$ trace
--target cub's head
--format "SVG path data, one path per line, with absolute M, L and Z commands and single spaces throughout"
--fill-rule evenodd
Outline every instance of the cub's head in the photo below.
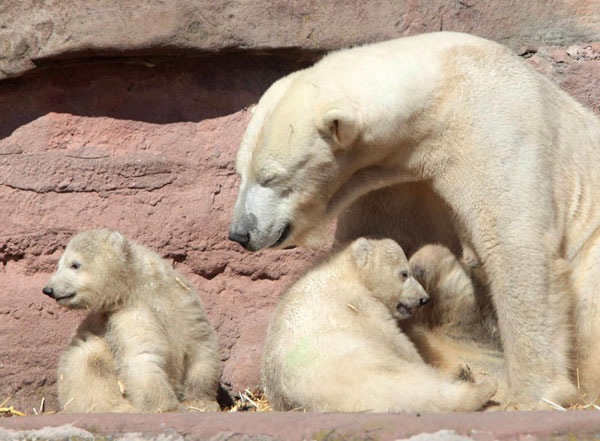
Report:
M 236 169 L 241 178 L 238 196 L 228 237 L 250 251 L 266 248 L 283 248 L 296 245 L 317 246 L 321 244 L 328 224 L 352 198 L 371 190 L 365 176 L 357 176 L 350 179 L 355 171 L 364 166 L 365 157 L 376 160 L 379 150 L 366 152 L 354 147 L 361 142 L 361 117 L 353 100 L 340 94 L 323 91 L 300 71 L 277 82 L 264 94 L 256 107 L 238 151 Z
M 125 291 L 124 286 L 128 281 L 127 265 L 130 252 L 130 242 L 120 233 L 116 231 L 100 230 L 90 230 L 78 234 L 71 239 L 65 251 L 58 262 L 58 269 L 51 277 L 42 291 L 46 295 L 54 299 L 61 305 L 69 308 L 102 311 L 111 309 L 119 303 L 121 294 Z
M 410 268 L 417 279 L 432 296 L 439 295 L 443 295 L 448 296 L 452 293 L 469 293 L 473 292 L 472 282 L 470 277 L 463 266 L 454 254 L 445 246 L 434 244 L 422 246 L 412 257 L 409 262 Z M 470 265 L 468 260 L 466 265 Z
M 359 277 L 364 286 L 368 288 L 378 300 L 385 304 L 396 319 L 406 319 L 412 315 L 414 309 L 429 302 L 429 298 L 426 292 L 413 276 L 406 257 L 401 247 L 391 239 L 373 239 L 361 238 L 354 241 L 349 247 L 349 251 Z

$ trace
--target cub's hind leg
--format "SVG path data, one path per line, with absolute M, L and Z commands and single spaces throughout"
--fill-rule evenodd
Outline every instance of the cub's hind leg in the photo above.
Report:
M 105 339 L 93 332 L 95 317 L 91 316 L 82 323 L 73 337 L 68 347 L 60 358 L 58 372 L 58 397 L 61 408 L 66 412 L 73 413 L 100 412 L 136 412 L 136 410 L 123 395 L 116 371 L 113 355 Z

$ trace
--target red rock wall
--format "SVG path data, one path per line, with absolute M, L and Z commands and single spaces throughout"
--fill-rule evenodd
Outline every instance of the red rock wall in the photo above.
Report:
M 59 307 L 40 292 L 71 235 L 80 230 L 101 227 L 115 228 L 164 255 L 198 287 L 213 325 L 218 329 L 225 365 L 224 378 L 236 390 L 256 386 L 265 324 L 280 290 L 302 268 L 311 254 L 301 251 L 283 251 L 252 255 L 226 239 L 238 181 L 234 169 L 234 156 L 249 116 L 248 108 L 274 80 L 300 66 L 289 61 L 270 57 L 222 57 L 168 61 L 152 66 L 111 62 L 56 68 L 0 82 L 2 113 L 0 128 L 0 205 L 3 215 L 0 242 L 0 401 L 13 395 L 12 403 L 30 411 L 44 395 L 50 408 L 56 406 L 54 385 L 57 358 L 82 315 Z
M 600 1 L 510 1 L 342 2 L 335 11 L 313 2 L 255 4 L 252 8 L 241 2 L 224 2 L 222 7 L 197 8 L 202 2 L 174 2 L 174 9 L 152 9 L 149 2 L 137 2 L 139 9 L 121 10 L 117 1 L 103 0 L 93 7 L 75 2 L 8 1 L 0 4 L 0 80 L 0 111 L 0 265 L 0 402 L 12 395 L 10 403 L 30 414 L 44 396 L 50 409 L 56 409 L 55 376 L 57 358 L 82 315 L 61 309 L 40 293 L 71 235 L 83 229 L 102 227 L 118 229 L 169 259 L 197 286 L 219 335 L 225 366 L 223 380 L 233 392 L 257 385 L 264 333 L 270 313 L 281 291 L 314 259 L 316 253 L 300 250 L 247 253 L 227 240 L 227 230 L 236 195 L 235 152 L 249 117 L 248 109 L 274 80 L 313 61 L 319 51 L 348 44 L 438 29 L 466 30 L 507 43 L 542 72 L 594 110 L 600 111 L 600 44 L 589 44 L 600 39 Z M 37 14 L 27 14 L 26 6 L 37 8 Z

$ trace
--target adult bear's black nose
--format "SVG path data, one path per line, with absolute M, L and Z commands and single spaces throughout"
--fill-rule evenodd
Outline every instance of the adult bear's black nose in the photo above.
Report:
M 241 233 L 234 231 L 230 230 L 229 233 L 229 239 L 238 243 L 247 249 L 250 238 L 250 237 L 249 233 Z
M 430 299 L 429 297 L 422 297 L 421 299 L 420 297 L 419 303 L 420 305 L 424 305 L 428 303 Z
M 42 291 L 44 294 L 49 296 L 53 296 L 53 288 L 47 286 L 43 288 Z
M 249 250 L 250 236 L 250 232 L 255 228 L 257 224 L 257 219 L 255 215 L 250 214 L 248 215 L 244 215 L 240 218 L 233 221 L 230 227 L 229 232 L 229 239 L 238 243 L 244 247 L 245 249 Z

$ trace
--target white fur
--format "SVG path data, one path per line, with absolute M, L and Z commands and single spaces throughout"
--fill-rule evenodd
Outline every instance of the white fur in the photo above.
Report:
M 579 361 L 588 397 L 600 396 L 600 371 L 591 368 L 600 360 L 598 314 L 600 302 L 593 287 L 600 285 L 598 227 L 600 223 L 600 205 L 594 202 L 595 189 L 600 188 L 600 125 L 597 118 L 503 46 L 477 37 L 446 32 L 410 37 L 332 53 L 312 67 L 283 78 L 263 95 L 238 151 L 237 169 L 243 179 L 230 231 L 248 236 L 247 249 L 256 250 L 272 246 L 313 245 L 321 239 L 324 225 L 339 215 L 336 239 L 339 243 L 364 235 L 384 235 L 396 239 L 410 255 L 417 246 L 438 241 L 456 251 L 468 246 L 480 261 L 482 278 L 488 282 L 498 321 L 506 358 L 506 401 L 534 407 L 545 405 L 544 399 L 568 405 L 577 393 L 569 374 L 571 338 L 566 312 L 553 301 L 550 273 L 557 258 L 571 261 L 576 305 L 592 305 L 574 316 Z M 269 201 L 269 213 L 246 201 L 248 188 L 262 181 L 279 199 Z M 276 179 L 265 182 L 263 177 L 270 174 L 268 164 L 277 164 Z M 290 235 L 278 241 L 288 224 Z M 331 111 L 340 118 L 332 125 Z M 254 215 L 254 224 L 242 221 Z
M 436 411 L 472 411 L 481 408 L 496 390 L 494 381 L 474 384 L 454 380 L 425 364 L 412 343 L 398 328 L 396 319 L 408 317 L 401 311 L 417 309 L 428 296 L 412 276 L 405 256 L 398 244 L 389 239 L 368 239 L 360 238 L 323 262 L 290 287 L 282 298 L 270 323 L 265 348 L 262 375 L 265 392 L 275 410 L 287 410 L 298 408 L 315 411 L 431 412 Z
M 60 304 L 69 308 L 88 309 L 90 313 L 77 329 L 60 359 L 58 371 L 58 400 L 64 412 L 159 412 L 185 409 L 191 407 L 218 411 L 216 399 L 220 370 L 216 337 L 208 320 L 201 301 L 192 285 L 167 262 L 151 251 L 130 241 L 119 233 L 105 230 L 90 230 L 76 235 L 69 243 L 59 262 L 59 268 L 51 277 L 44 290 L 52 289 L 52 295 Z

